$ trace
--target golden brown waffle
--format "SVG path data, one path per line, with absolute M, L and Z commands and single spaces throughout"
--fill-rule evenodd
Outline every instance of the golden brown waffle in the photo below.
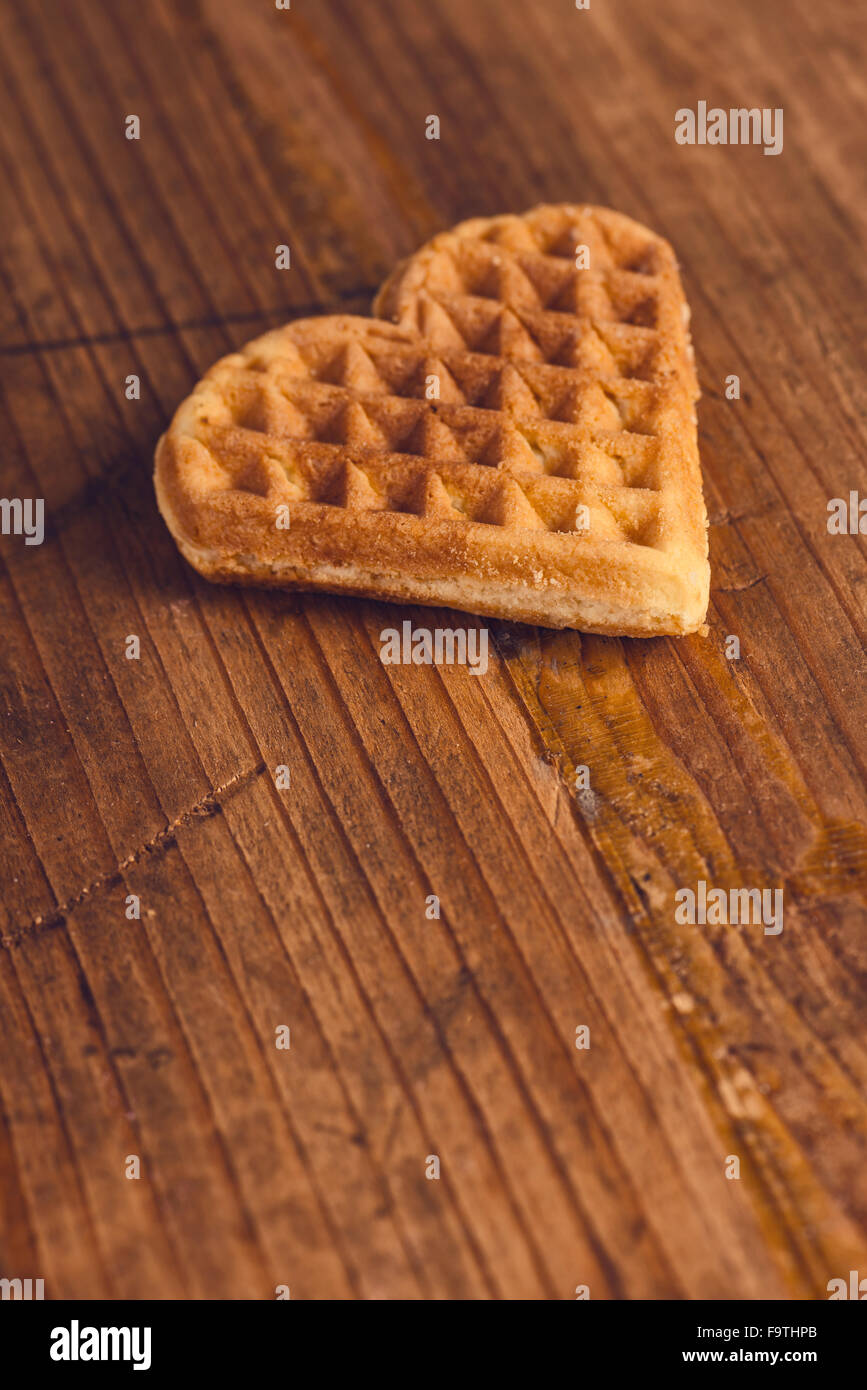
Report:
M 268 334 L 216 364 L 179 409 L 157 452 L 156 485 L 161 510 L 183 554 L 208 578 L 301 588 L 316 588 L 434 604 L 551 626 L 639 635 L 692 632 L 704 622 L 708 572 L 694 417 L 695 382 L 679 279 L 669 245 L 616 213 L 558 207 L 514 217 L 468 223 L 435 239 L 396 271 L 379 296 L 377 309 L 400 320 L 395 324 L 345 316 L 303 320 Z M 590 248 L 590 270 L 575 270 L 576 243 Z

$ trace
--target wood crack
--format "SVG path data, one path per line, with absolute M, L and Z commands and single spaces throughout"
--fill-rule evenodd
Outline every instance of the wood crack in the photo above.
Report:
M 282 316 L 287 321 L 307 316 L 327 313 L 332 306 L 320 299 L 296 305 L 284 304 L 259 309 L 223 313 L 175 322 L 126 327 L 88 335 L 77 335 L 40 341 L 0 345 L 0 357 L 73 349 L 83 347 L 111 344 L 143 337 L 155 337 L 249 322 L 254 323 Z M 364 285 L 347 291 L 336 292 L 333 298 L 339 306 L 373 298 L 377 287 Z
M 181 813 L 150 839 L 135 849 L 111 870 L 85 886 L 46 916 L 37 914 L 29 921 L 0 936 L 0 948 L 17 945 L 32 932 L 48 930 L 63 925 L 68 915 L 96 892 L 116 885 L 121 881 L 126 870 L 141 861 L 146 855 L 164 852 L 175 845 L 178 830 L 198 819 L 204 819 L 221 813 L 227 793 L 235 794 L 265 771 L 264 761 L 254 767 L 236 774 Z
M 769 575 L 763 574 L 756 577 L 742 584 L 738 584 L 729 586 L 718 586 L 713 589 L 714 594 L 730 594 L 743 592 L 752 588 L 768 579 Z

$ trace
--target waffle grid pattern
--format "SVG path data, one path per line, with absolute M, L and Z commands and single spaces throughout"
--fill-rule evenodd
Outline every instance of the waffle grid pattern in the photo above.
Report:
M 333 327 L 319 339 L 314 328 L 298 343 L 299 357 L 292 361 L 272 349 L 264 359 L 251 344 L 251 356 L 230 367 L 221 388 L 232 403 L 231 421 L 200 431 L 201 442 L 226 470 L 226 484 L 265 494 L 269 472 L 235 468 L 251 452 L 238 433 L 257 433 L 260 452 L 283 468 L 294 501 L 367 510 L 395 511 L 454 522 L 541 529 L 649 545 L 657 544 L 659 505 L 656 472 L 660 448 L 654 418 L 660 407 L 660 392 L 649 383 L 616 376 L 602 383 L 593 371 L 523 361 L 515 362 L 454 349 L 435 355 L 415 345 L 383 339 L 375 326 L 355 320 L 344 341 L 336 343 Z M 426 398 L 431 379 L 438 383 L 440 398 Z
M 282 459 L 295 501 L 414 514 L 446 521 L 542 529 L 648 546 L 661 546 L 659 479 L 665 409 L 677 387 L 664 363 L 660 322 L 667 292 L 665 243 L 623 219 L 607 220 L 591 209 L 556 209 L 556 214 L 472 222 L 442 235 L 410 262 L 406 299 L 392 316 L 437 352 L 392 342 L 373 325 L 339 343 L 308 330 L 291 364 L 272 352 L 257 358 L 255 343 L 234 387 L 240 399 L 233 423 L 267 436 L 266 454 Z M 430 381 L 438 384 L 439 399 L 426 399 Z M 376 308 L 389 309 L 387 285 Z M 415 284 L 411 268 L 418 266 L 424 283 Z
M 669 245 L 637 224 L 604 209 L 544 207 L 521 217 L 475 219 L 439 236 L 395 272 L 378 295 L 374 311 L 404 325 L 416 327 L 437 344 L 444 342 L 498 355 L 594 370 L 601 375 L 652 380 L 672 370 L 672 356 L 665 341 L 672 332 L 685 344 L 676 262 Z
M 465 223 L 431 241 L 393 271 L 374 302 L 374 318 L 335 316 L 299 321 L 265 335 L 214 365 L 178 411 L 156 455 L 160 506 L 186 556 L 209 577 L 416 599 L 559 626 L 634 633 L 694 631 L 703 621 L 707 600 L 706 528 L 697 451 L 695 406 L 698 390 L 687 326 L 688 313 L 673 253 L 665 240 L 610 210 L 562 206 Z M 277 529 L 287 502 L 291 519 L 284 532 Z

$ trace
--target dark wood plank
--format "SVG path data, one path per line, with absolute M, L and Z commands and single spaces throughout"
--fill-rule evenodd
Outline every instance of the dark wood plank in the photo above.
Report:
M 110 0 L 29 1 L 0 15 L 0 166 L 6 191 L 0 264 L 0 417 L 3 496 L 44 496 L 49 528 L 41 548 L 0 537 L 0 838 L 0 1274 L 45 1278 L 47 1297 L 271 1298 L 280 1283 L 309 1298 L 568 1298 L 585 1283 L 594 1298 L 825 1297 L 827 1280 L 867 1262 L 867 1187 L 865 654 L 865 537 L 828 535 L 826 501 L 865 486 L 864 19 L 846 5 L 595 2 L 492 0 L 236 7 L 230 0 L 143 0 L 131 24 Z M 542 199 L 604 202 L 649 222 L 676 244 L 693 313 L 714 581 L 708 639 L 632 642 L 492 624 L 489 673 L 381 666 L 378 635 L 396 616 L 386 605 L 210 588 L 183 564 L 154 507 L 152 448 L 176 404 L 215 357 L 292 315 L 363 311 L 393 261 L 460 217 L 522 208 Z M 785 107 L 785 151 L 676 145 L 673 113 L 698 101 Z M 678 925 L 673 894 L 702 880 L 723 887 L 783 887 L 785 931 Z M 142 141 L 122 138 L 128 113 L 142 116 Z M 273 266 L 279 242 L 292 246 L 292 271 Z M 141 400 L 124 398 L 127 375 L 141 377 Z M 424 139 L 430 113 L 441 117 L 441 141 Z M 128 1154 L 142 1158 L 138 1182 L 123 1176 Z M 441 1159 L 441 1181 L 424 1178 L 428 1154 Z M 725 399 L 728 374 L 740 375 L 741 400 Z M 129 633 L 141 638 L 140 661 L 123 654 Z M 741 660 L 726 659 L 727 635 L 740 637 Z

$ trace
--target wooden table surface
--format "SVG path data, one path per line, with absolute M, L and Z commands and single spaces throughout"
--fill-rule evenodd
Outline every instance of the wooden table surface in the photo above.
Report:
M 569 0 L 296 0 L 283 12 L 269 0 L 20 0 L 0 13 L 2 495 L 46 500 L 46 541 L 1 540 L 0 1276 L 44 1278 L 46 1298 L 271 1298 L 282 1284 L 297 1298 L 573 1298 L 583 1284 L 593 1298 L 825 1298 L 829 1279 L 867 1272 L 866 537 L 828 533 L 828 501 L 867 487 L 865 476 L 865 18 L 849 3 L 595 0 L 582 12 Z M 152 447 L 177 403 L 217 355 L 300 313 L 365 311 L 392 262 L 461 217 L 522 209 L 541 201 L 601 202 L 645 221 L 676 245 L 693 314 L 713 577 L 709 638 L 627 641 L 493 624 L 489 672 L 380 664 L 379 631 L 426 610 L 208 586 L 182 562 L 154 506 Z M 784 108 L 784 149 L 677 144 L 674 111 L 698 104 Z M 677 923 L 674 893 L 699 884 L 784 890 L 784 929 Z M 277 245 L 291 246 L 291 271 L 275 268 Z M 441 118 L 440 141 L 424 138 L 429 114 Z M 127 115 L 140 117 L 141 139 L 124 138 Z

